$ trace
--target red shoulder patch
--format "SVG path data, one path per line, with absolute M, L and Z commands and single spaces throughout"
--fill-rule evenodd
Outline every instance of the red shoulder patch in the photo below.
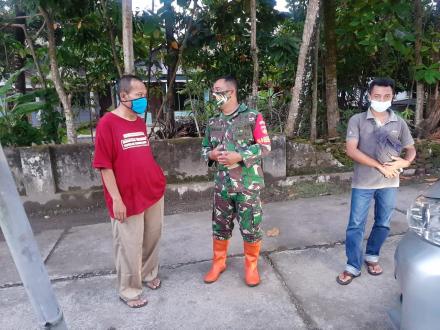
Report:
M 258 114 L 256 121 L 256 124 L 253 132 L 253 136 L 255 141 L 260 144 L 270 144 L 270 139 L 267 132 L 266 124 L 261 114 Z

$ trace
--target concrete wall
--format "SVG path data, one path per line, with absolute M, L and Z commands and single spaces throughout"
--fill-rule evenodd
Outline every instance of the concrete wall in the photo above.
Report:
M 282 135 L 276 135 L 271 137 L 271 145 L 272 149 L 268 156 L 263 160 L 263 167 L 266 181 L 270 182 L 286 178 L 286 137 Z
M 339 161 L 334 158 L 330 152 L 317 150 L 313 145 L 306 143 L 301 143 L 293 141 L 288 141 L 286 145 L 286 168 L 288 176 L 320 173 L 324 173 L 332 170 L 333 169 L 339 169 L 344 167 Z
M 92 168 L 93 152 L 93 144 L 81 143 L 74 145 L 56 145 L 14 148 L 5 148 L 5 154 L 17 185 L 18 190 L 27 209 L 80 208 L 92 207 L 103 203 L 102 196 L 101 179 L 98 171 Z M 168 184 L 167 195 L 170 200 L 180 201 L 185 200 L 189 202 L 199 199 L 211 190 L 212 170 L 208 169 L 201 156 L 201 138 L 182 138 L 180 139 L 152 141 L 151 146 L 156 159 L 166 175 Z M 306 144 L 287 142 L 285 136 L 276 135 L 272 137 L 272 153 L 262 161 L 266 179 L 269 185 L 286 179 L 288 171 L 293 169 L 300 174 L 314 173 L 313 169 L 323 165 L 327 168 L 339 166 L 338 162 L 329 154 L 316 152 L 312 146 Z
M 156 160 L 163 170 L 167 178 L 167 183 L 178 183 L 198 181 L 207 181 L 211 177 L 208 168 L 201 156 L 201 138 L 178 138 L 180 139 L 164 140 L 151 141 L 152 150 Z

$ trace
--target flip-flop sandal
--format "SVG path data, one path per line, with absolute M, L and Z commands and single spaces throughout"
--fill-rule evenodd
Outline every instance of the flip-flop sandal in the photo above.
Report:
M 161 286 L 161 280 L 158 278 L 156 278 L 151 281 L 146 281 L 144 282 L 145 286 L 152 290 L 156 290 L 160 288 Z M 155 280 L 158 284 L 156 285 L 154 284 Z
M 120 297 L 118 298 L 126 305 L 130 308 L 140 308 L 145 306 L 149 303 L 148 302 L 146 299 L 143 303 L 136 305 L 130 305 L 129 302 L 131 301 L 127 301 Z
M 371 262 L 365 261 L 365 264 L 367 268 L 368 273 L 373 276 L 378 276 L 382 274 L 383 272 L 383 268 L 382 270 L 378 272 L 374 272 L 374 271 L 370 269 L 370 267 L 374 267 L 380 264 L 377 262 Z
M 339 274 L 336 278 L 336 280 L 338 284 L 343 285 L 347 285 L 351 283 L 353 279 L 358 277 L 361 276 L 361 273 L 357 274 L 359 275 L 355 275 L 347 271 L 343 271 L 344 277 L 349 277 L 349 279 L 345 281 L 342 281 L 339 276 L 341 275 Z

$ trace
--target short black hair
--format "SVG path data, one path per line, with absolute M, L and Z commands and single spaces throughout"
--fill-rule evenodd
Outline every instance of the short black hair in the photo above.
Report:
M 374 86 L 387 87 L 391 87 L 394 95 L 395 93 L 395 83 L 393 79 L 389 78 L 374 78 L 370 83 L 368 89 L 369 94 L 371 94 L 372 91 Z
M 234 85 L 233 86 L 237 94 L 238 92 L 238 82 L 236 78 L 234 76 L 230 75 L 227 75 L 220 77 L 215 81 L 222 80 L 222 78 L 226 82 L 232 85 Z
M 128 75 L 123 75 L 119 80 L 117 84 L 117 94 L 120 99 L 120 96 L 121 92 L 129 93 L 131 90 L 133 81 L 138 81 L 142 83 L 143 83 L 143 80 L 137 76 L 136 75 L 126 74 Z

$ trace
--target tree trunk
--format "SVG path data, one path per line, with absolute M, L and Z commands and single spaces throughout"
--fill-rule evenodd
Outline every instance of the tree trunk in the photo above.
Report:
M 432 96 L 428 113 L 427 118 L 422 121 L 421 128 L 419 131 L 422 136 L 426 137 L 433 133 L 437 129 L 440 122 L 440 101 L 439 82 L 437 82 L 434 87 L 432 91 Z M 434 29 L 438 31 L 440 30 L 440 0 L 436 0 L 436 12 L 434 16 Z M 440 54 L 433 51 L 432 56 L 433 62 L 440 62 Z
M 337 90 L 337 51 L 335 27 L 336 4 L 336 0 L 325 0 L 323 3 L 324 37 L 325 41 L 325 70 L 326 92 L 327 123 L 328 131 L 328 137 L 333 138 L 338 136 L 337 128 L 340 118 L 338 107 Z
M 177 71 L 178 52 L 176 49 L 177 42 L 174 37 L 175 17 L 172 6 L 172 0 L 164 0 L 164 8 L 168 13 L 165 17 L 165 30 L 167 45 L 168 64 L 167 69 L 167 95 L 165 106 L 165 117 L 167 125 L 171 133 L 174 129 L 175 125 L 175 104 L 174 100 L 175 92 L 175 81 L 176 75 L 173 73 Z
M 132 30 L 133 32 L 132 19 L 133 14 L 132 11 L 132 0 L 122 0 L 122 30 L 123 42 L 124 64 L 124 74 L 135 74 L 134 60 L 133 41 Z
M 415 121 L 415 126 L 417 131 L 417 135 L 419 135 L 419 128 L 422 121 L 423 121 L 424 103 L 425 88 L 423 83 L 418 81 L 416 84 L 416 100 Z
M 313 144 L 317 138 L 317 130 L 316 123 L 317 119 L 318 99 L 318 67 L 319 55 L 320 33 L 320 26 L 319 21 L 316 28 L 316 33 L 314 50 L 313 67 L 313 72 L 312 95 L 312 108 L 310 120 L 311 124 L 310 135 L 310 139 Z
M 256 0 L 250 0 L 251 27 L 251 52 L 253 63 L 253 71 L 252 90 L 252 94 L 251 98 L 250 107 L 255 109 L 257 108 L 258 94 L 259 73 L 258 52 L 256 37 L 257 30 L 256 29 Z
M 169 78 L 169 82 L 167 92 L 163 99 L 163 101 L 157 113 L 156 121 L 154 122 L 150 131 L 149 138 L 152 134 L 153 133 L 157 123 L 160 118 L 165 106 L 170 98 L 174 98 L 174 94 L 171 93 L 174 87 L 174 83 L 176 78 L 177 70 L 182 60 L 183 52 L 187 48 L 187 43 L 192 26 L 194 18 L 198 9 L 197 0 L 193 0 L 193 8 L 191 14 L 191 18 L 189 21 L 185 34 L 184 38 L 177 52 L 177 59 L 175 63 L 174 68 Z
M 419 129 L 423 134 L 424 137 L 428 137 L 437 127 L 440 122 L 440 97 L 437 97 L 434 104 L 432 111 L 431 109 L 430 115 L 423 123 L 423 129 Z
M 292 99 L 289 105 L 288 118 L 286 124 L 285 132 L 288 137 L 293 137 L 299 110 L 301 92 L 303 87 L 303 83 L 305 72 L 305 64 L 307 55 L 319 9 L 319 0 L 309 0 L 304 28 L 303 32 L 302 41 L 299 54 L 295 80 L 295 84 L 292 89 Z
M 63 107 L 66 123 L 67 138 L 67 142 L 70 144 L 76 143 L 77 140 L 76 131 L 74 124 L 74 117 L 71 105 L 71 95 L 66 93 L 66 91 L 62 83 L 58 66 L 56 55 L 56 46 L 54 28 L 54 22 L 51 16 L 47 10 L 41 6 L 38 7 L 40 11 L 44 17 L 46 22 L 48 38 L 48 52 L 50 63 L 50 69 L 53 82 L 57 93 L 61 103 Z
M 165 106 L 166 106 L 165 118 L 170 131 L 173 131 L 175 126 L 175 97 L 176 93 L 175 82 L 176 74 L 172 74 L 178 70 L 177 63 L 177 56 L 176 59 L 168 66 L 167 71 L 167 94 Z
M 35 50 L 33 46 L 32 40 L 29 36 L 26 30 L 26 26 L 22 24 L 11 24 L 10 26 L 23 31 L 27 45 L 28 46 L 32 56 L 34 63 L 36 67 L 39 78 L 41 83 L 44 88 L 47 88 L 47 85 L 45 77 L 42 71 L 36 55 Z
M 113 61 L 118 72 L 118 77 L 122 77 L 123 73 L 120 65 L 118 56 L 116 51 L 115 38 L 113 27 L 113 25 L 108 15 L 107 6 L 107 2 L 106 0 L 102 0 L 101 4 L 103 17 L 106 23 L 107 28 L 109 36 L 110 43 L 113 59 Z
M 429 86 L 427 91 L 425 108 L 424 115 L 424 117 L 429 117 L 431 113 L 432 109 L 433 110 L 436 97 L 435 92 L 438 90 L 439 82 L 438 80 L 434 86 Z
M 150 101 L 150 97 L 151 93 L 150 94 L 151 86 L 151 75 L 153 62 L 152 64 L 153 43 L 153 38 L 150 34 L 149 53 L 148 67 L 147 80 L 147 99 Z M 145 112 L 144 118 L 145 124 L 146 122 L 148 126 L 148 111 L 150 111 L 151 115 L 151 120 L 154 120 L 155 118 L 151 109 L 151 102 L 147 103 L 147 108 Z M 154 0 L 152 0 L 151 6 L 153 6 L 151 10 L 154 14 L 154 7 L 155 3 Z
M 415 32 L 416 36 L 415 47 L 415 62 L 416 66 L 422 65 L 421 47 L 422 47 L 423 21 L 423 9 L 422 5 L 421 0 L 414 0 L 415 20 Z M 416 101 L 415 124 L 418 137 L 421 133 L 420 126 L 423 120 L 424 96 L 425 98 L 424 84 L 420 81 L 416 81 Z
M 92 93 L 92 104 L 94 108 L 93 112 L 94 114 L 94 120 L 99 121 L 100 117 L 101 110 L 99 100 L 99 92 L 95 91 L 93 92 Z
M 113 89 L 111 85 L 109 84 L 105 86 L 105 91 L 98 93 L 99 113 L 99 118 L 103 116 L 104 116 L 108 109 L 112 107 L 115 108 L 115 106 L 113 103 L 113 97 L 112 93 Z
M 26 92 L 26 86 L 25 73 L 23 70 L 18 76 L 15 82 L 15 90 L 20 93 L 25 94 Z M 24 26 L 24 29 L 26 24 L 26 20 L 23 16 L 26 14 L 19 8 L 18 4 L 15 4 L 15 24 Z M 25 62 L 25 60 L 17 51 L 14 56 L 14 70 L 17 71 L 23 69 Z M 25 47 L 25 35 L 23 29 L 19 28 L 15 28 L 14 31 L 16 41 Z

